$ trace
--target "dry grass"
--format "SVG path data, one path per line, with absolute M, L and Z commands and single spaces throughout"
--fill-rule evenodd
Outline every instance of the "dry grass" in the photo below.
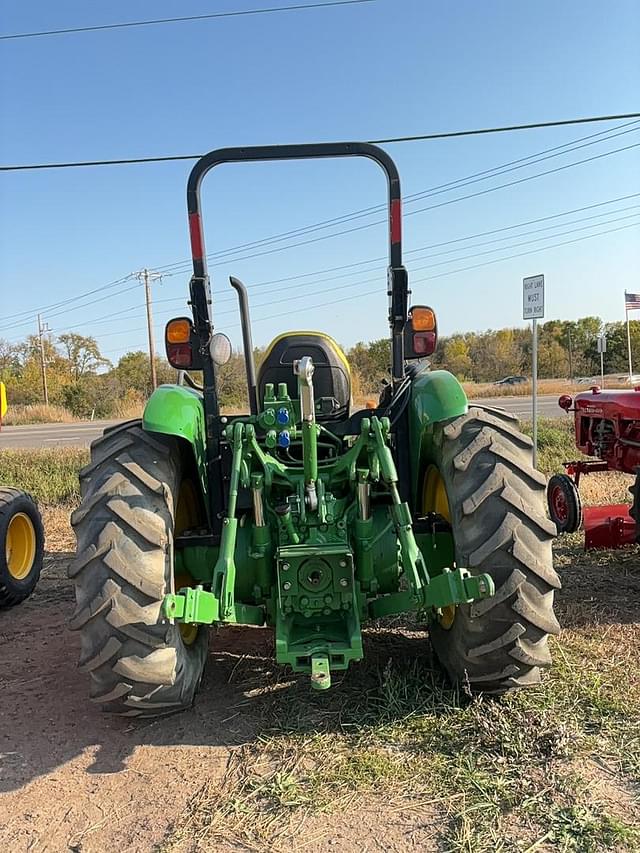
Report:
M 63 407 L 54 405 L 35 404 L 31 405 L 15 406 L 10 407 L 6 415 L 3 419 L 3 424 L 8 425 L 23 425 L 45 423 L 71 423 L 78 420 L 73 414 Z
M 40 509 L 46 534 L 46 550 L 52 552 L 69 552 L 75 550 L 76 544 L 70 521 L 71 512 L 75 505 L 41 505 Z
M 532 384 L 528 382 L 517 385 L 498 385 L 491 383 L 462 382 L 463 387 L 469 399 L 509 396 L 530 396 L 532 392 Z M 538 384 L 538 393 L 542 395 L 551 395 L 572 394 L 589 390 L 590 384 L 581 384 L 573 383 L 566 379 L 539 379 Z M 605 376 L 605 388 L 629 389 L 633 387 L 617 376 Z M 601 384 L 600 379 L 595 377 L 592 384 Z
M 532 392 L 532 384 L 528 382 L 517 385 L 496 385 L 492 383 L 484 383 L 464 382 L 463 387 L 469 399 L 488 398 L 507 396 L 530 396 Z M 560 395 L 566 393 L 572 393 L 582 390 L 586 390 L 589 386 L 572 384 L 567 380 L 538 380 L 538 393 L 542 395 Z
M 145 401 L 141 400 L 134 400 L 130 399 L 117 403 L 113 411 L 110 416 L 111 419 L 116 420 L 130 420 L 142 417 L 145 405 Z

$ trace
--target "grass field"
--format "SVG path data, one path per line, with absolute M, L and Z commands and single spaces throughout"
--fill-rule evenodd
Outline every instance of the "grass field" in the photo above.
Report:
M 326 693 L 310 693 L 306 681 L 273 664 L 271 643 L 235 655 L 227 678 L 243 695 L 232 716 L 256 722 L 256 734 L 233 749 L 222 784 L 204 779 L 157 849 L 157 853 L 245 849 L 257 851 L 340 850 L 437 850 L 446 853 L 639 851 L 640 845 L 640 555 L 637 549 L 584 555 L 579 533 L 556 542 L 556 565 L 564 583 L 558 597 L 558 615 L 564 631 L 552 641 L 554 664 L 539 686 L 500 700 L 474 699 L 448 686 L 429 651 L 423 627 L 401 620 L 368 628 L 365 633 L 366 661 L 353 667 Z M 45 506 L 45 520 L 55 543 L 77 497 L 77 471 L 87 458 L 86 450 L 3 451 L 1 480 L 27 487 Z M 540 467 L 548 474 L 561 469 L 562 461 L 576 454 L 569 427 L 561 421 L 540 423 Z M 591 477 L 584 482 L 599 502 L 621 499 L 629 478 Z M 380 846 L 364 846 L 359 840 L 364 825 L 375 825 Z

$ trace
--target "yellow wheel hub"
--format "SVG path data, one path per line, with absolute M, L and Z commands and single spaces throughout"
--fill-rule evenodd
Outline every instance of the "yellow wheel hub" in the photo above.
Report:
M 195 642 L 199 632 L 199 626 L 196 624 L 187 624 L 181 623 L 179 626 L 180 634 L 185 645 L 190 646 Z
M 9 523 L 6 538 L 6 561 L 9 573 L 15 580 L 24 580 L 32 570 L 36 554 L 37 540 L 35 529 L 33 523 L 27 514 L 19 512 L 12 517 Z
M 432 512 L 438 514 L 450 523 L 451 519 L 450 507 L 443 478 L 435 465 L 430 465 L 426 470 L 423 483 L 422 504 L 422 510 L 424 514 Z M 456 614 L 456 605 L 449 605 L 441 609 L 438 619 L 440 626 L 447 631 L 453 626 Z
M 426 470 L 423 485 L 423 496 L 422 509 L 424 514 L 431 512 L 439 514 L 449 522 L 451 521 L 449 504 L 444 482 L 438 470 L 434 465 L 430 465 Z

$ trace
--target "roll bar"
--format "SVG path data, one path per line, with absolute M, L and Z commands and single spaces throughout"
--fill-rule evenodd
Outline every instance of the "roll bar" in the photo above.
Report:
M 384 150 L 372 144 L 359 142 L 309 144 L 223 148 L 210 152 L 197 161 L 190 174 L 187 187 L 187 202 L 193 266 L 191 293 L 196 329 L 201 332 L 201 340 L 208 341 L 213 327 L 213 321 L 200 200 L 200 188 L 205 175 L 214 167 L 223 163 L 240 162 L 329 158 L 351 156 L 367 157 L 378 163 L 386 174 L 388 183 L 389 257 L 388 281 L 389 317 L 392 346 L 392 376 L 395 384 L 404 377 L 404 347 L 403 334 L 408 308 L 408 285 L 406 272 L 402 266 L 401 211 L 401 195 L 399 175 L 394 161 Z

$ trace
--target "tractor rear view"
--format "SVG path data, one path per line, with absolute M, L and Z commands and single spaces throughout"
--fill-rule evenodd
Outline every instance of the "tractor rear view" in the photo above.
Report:
M 429 620 L 432 645 L 450 679 L 478 692 L 499 693 L 538 682 L 540 669 L 550 663 L 547 636 L 558 631 L 552 601 L 559 582 L 552 566 L 551 545 L 555 530 L 545 513 L 545 478 L 532 467 L 532 444 L 506 412 L 468 405 L 463 389 L 450 373 L 430 370 L 427 360 L 437 343 L 436 317 L 431 307 L 409 304 L 407 273 L 402 265 L 400 184 L 395 164 L 383 150 L 363 142 L 217 150 L 203 157 L 191 171 L 187 195 L 194 273 L 189 286 L 192 317 L 179 317 L 166 324 L 168 361 L 183 372 L 187 385 L 160 386 L 150 398 L 142 419 L 110 429 L 92 446 L 91 461 L 81 474 L 82 503 L 72 518 L 79 546 L 71 569 L 78 604 L 71 623 L 81 634 L 81 668 L 91 675 L 91 698 L 110 712 L 144 716 L 173 712 L 191 705 L 206 664 L 210 625 L 243 624 L 274 629 L 276 661 L 308 676 L 314 689 L 328 689 L 334 675 L 363 657 L 361 626 L 368 621 L 405 612 Z M 200 185 L 207 171 L 221 163 L 354 156 L 371 157 L 388 178 L 390 379 L 374 409 L 351 411 L 351 377 L 347 358 L 333 339 L 319 332 L 290 332 L 277 336 L 256 374 L 246 289 L 238 279 L 230 280 L 239 296 L 250 412 L 229 417 L 220 412 L 217 373 L 231 349 L 227 338 L 215 332 L 200 206 Z M 188 371 L 202 371 L 201 388 Z

